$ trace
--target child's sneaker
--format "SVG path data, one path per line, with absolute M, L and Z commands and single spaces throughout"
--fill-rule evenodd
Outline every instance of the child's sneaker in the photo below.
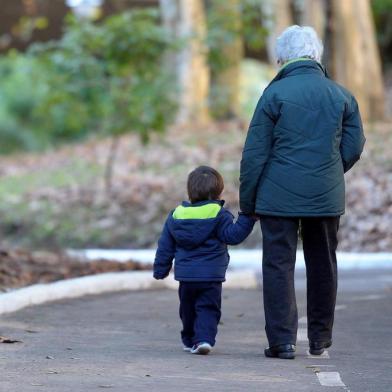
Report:
M 210 344 L 206 342 L 202 342 L 195 344 L 192 348 L 190 352 L 193 354 L 205 355 L 209 354 L 212 348 Z
M 183 346 L 183 351 L 186 352 L 191 352 L 192 348 L 193 347 Z

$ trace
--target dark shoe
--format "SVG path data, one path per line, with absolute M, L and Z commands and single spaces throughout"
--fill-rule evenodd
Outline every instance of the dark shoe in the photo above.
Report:
M 331 341 L 319 342 L 310 342 L 309 345 L 309 351 L 311 355 L 319 355 L 323 354 L 324 350 L 332 345 L 332 341 L 330 340 Z
M 296 346 L 292 344 L 282 344 L 284 345 L 280 345 L 266 348 L 264 351 L 265 356 L 267 357 L 285 359 L 294 359 L 295 357 Z

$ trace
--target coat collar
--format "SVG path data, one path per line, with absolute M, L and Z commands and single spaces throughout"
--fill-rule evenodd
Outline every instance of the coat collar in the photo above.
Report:
M 270 83 L 269 85 L 288 76 L 292 76 L 300 74 L 311 74 L 317 73 L 324 76 L 328 78 L 329 77 L 326 68 L 316 61 L 311 59 L 300 58 L 290 62 L 283 66 L 275 77 Z
M 298 57 L 300 58 L 296 58 L 291 60 L 287 62 L 282 65 L 279 71 L 283 70 L 285 68 L 289 65 L 295 62 L 304 61 L 308 61 L 311 59 L 308 57 Z
M 225 202 L 225 200 L 204 200 L 195 203 L 191 203 L 188 201 L 184 201 L 182 202 L 182 206 L 186 207 L 190 207 L 190 206 L 194 207 L 201 206 L 208 204 L 215 203 L 220 205 L 223 206 Z

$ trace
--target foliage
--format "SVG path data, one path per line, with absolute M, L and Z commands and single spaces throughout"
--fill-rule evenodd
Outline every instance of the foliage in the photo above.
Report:
M 377 37 L 384 63 L 392 64 L 392 0 L 371 0 L 372 7 L 377 33 Z
M 208 61 L 210 68 L 212 83 L 209 100 L 209 106 L 212 116 L 218 119 L 228 118 L 239 113 L 232 112 L 231 101 L 232 97 L 229 83 L 216 83 L 219 77 L 232 66 L 236 66 L 242 58 L 245 48 L 254 52 L 258 52 L 264 47 L 267 34 L 267 30 L 262 26 L 262 16 L 260 2 L 255 0 L 235 0 L 231 1 L 223 0 L 211 0 L 207 2 L 207 19 L 208 31 L 207 35 Z
M 212 74 L 220 72 L 231 65 L 228 60 L 228 56 L 223 51 L 224 46 L 232 43 L 239 38 L 251 49 L 257 51 L 261 50 L 264 46 L 268 32 L 262 24 L 262 20 L 263 16 L 261 11 L 260 2 L 256 0 L 238 0 L 239 11 L 225 0 L 209 0 L 207 3 L 207 18 L 208 32 L 207 36 L 208 58 Z
M 172 75 L 163 65 L 164 52 L 173 46 L 166 32 L 159 24 L 158 13 L 154 10 L 135 10 L 113 16 L 98 24 L 69 17 L 66 30 L 61 40 L 32 46 L 26 54 L 11 53 L 0 59 L 0 82 L 2 86 L 0 93 L 0 152 L 9 152 L 18 149 L 38 150 L 61 142 L 79 140 L 94 132 L 103 135 L 119 135 L 130 131 L 137 132 L 145 142 L 151 131 L 163 131 L 171 120 L 175 110 L 175 92 L 172 87 Z
M 48 18 L 41 16 L 36 17 L 24 15 L 19 20 L 17 24 L 13 27 L 12 31 L 13 35 L 17 37 L 23 41 L 29 41 L 32 37 L 34 31 L 39 30 L 43 30 L 47 28 L 49 24 Z
M 36 112 L 36 104 L 44 97 L 46 89 L 40 74 L 38 65 L 36 61 L 16 53 L 10 53 L 7 57 L 2 59 L 0 63 L 0 78 L 1 82 L 0 99 L 0 152 L 2 153 L 14 151 L 21 147 L 33 150 L 47 145 L 47 138 L 43 129 L 39 127 L 40 119 Z

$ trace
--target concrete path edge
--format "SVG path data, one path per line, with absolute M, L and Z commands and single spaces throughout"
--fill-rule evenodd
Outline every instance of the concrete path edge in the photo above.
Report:
M 0 315 L 14 312 L 29 306 L 43 304 L 49 302 L 72 298 L 82 297 L 86 295 L 94 295 L 112 292 L 160 289 L 168 288 L 176 289 L 179 283 L 175 281 L 172 274 L 164 280 L 157 281 L 153 279 L 151 271 L 134 271 L 132 272 L 123 272 L 105 273 L 58 281 L 52 283 L 31 285 L 27 287 L 14 290 L 6 293 L 0 294 Z M 227 288 L 255 288 L 258 286 L 257 275 L 254 270 L 244 270 L 240 271 L 229 271 L 227 274 L 227 280 L 223 285 Z

